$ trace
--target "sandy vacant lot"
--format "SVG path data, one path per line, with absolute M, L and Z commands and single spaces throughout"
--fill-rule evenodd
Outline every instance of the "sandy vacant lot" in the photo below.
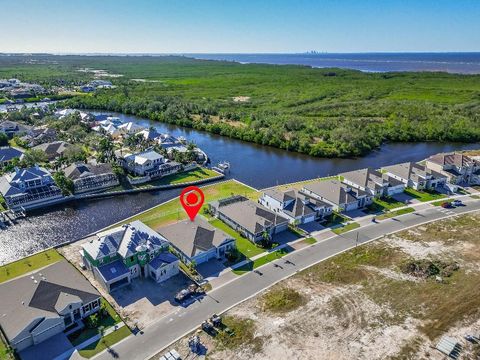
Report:
M 402 232 L 338 256 L 304 271 L 228 312 L 224 321 L 237 332 L 232 338 L 221 334 L 213 338 L 201 331 L 200 335 L 209 359 L 445 359 L 444 355 L 433 348 L 443 335 L 452 336 L 463 346 L 459 359 L 477 359 L 480 354 L 480 346 L 468 342 L 463 338 L 465 334 L 480 335 L 480 214 L 476 213 L 426 225 Z M 172 346 L 184 356 L 188 356 L 187 337 Z

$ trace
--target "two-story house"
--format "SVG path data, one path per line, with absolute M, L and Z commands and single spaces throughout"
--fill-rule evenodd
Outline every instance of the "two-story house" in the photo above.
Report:
M 165 158 L 153 150 L 147 150 L 142 152 L 134 154 L 128 154 L 121 159 L 121 163 L 124 168 L 131 173 L 137 176 L 143 176 L 155 174 L 158 170 L 160 166 L 165 163 Z
M 390 196 L 401 193 L 405 190 L 405 184 L 399 180 L 398 180 L 371 168 L 366 168 L 338 174 L 343 178 L 342 182 L 356 189 L 367 192 L 377 198 L 385 196 Z
M 87 269 L 91 270 L 95 278 L 110 292 L 122 286 L 130 284 L 132 280 L 138 277 L 151 278 L 157 282 L 162 282 L 179 273 L 179 259 L 168 251 L 170 244 L 165 238 L 141 222 L 133 220 L 133 222 L 99 233 L 88 240 L 82 245 L 83 262 Z
M 339 212 L 346 211 L 350 211 L 362 208 L 368 205 L 372 204 L 374 196 L 366 191 L 354 188 L 337 180 L 325 180 L 319 181 L 305 185 L 301 190 L 302 193 L 327 203 L 333 206 L 333 210 Z
M 333 210 L 333 206 L 332 205 L 312 197 L 293 189 L 282 191 L 275 189 L 269 189 L 264 191 L 259 200 L 260 204 L 273 211 L 279 213 L 284 217 L 288 219 L 290 223 L 297 223 L 302 224 L 311 222 L 317 219 L 322 218 L 331 214 Z
M 386 173 L 389 176 L 404 183 L 408 187 L 410 187 L 416 190 L 443 188 L 446 184 L 447 178 L 446 176 L 436 171 L 430 169 L 423 165 L 412 162 L 407 162 L 405 163 L 397 164 L 383 168 Z
M 440 173 L 447 177 L 448 183 L 454 185 L 476 185 L 480 184 L 480 162 L 472 158 L 461 153 L 440 153 L 442 154 L 437 154 L 430 157 L 426 160 L 426 166 L 432 170 Z
M 22 169 L 16 168 L 14 172 L 6 174 L 0 178 L 0 192 L 3 196 L 9 208 L 14 209 L 19 209 L 21 208 L 28 209 L 40 207 L 60 201 L 63 197 L 61 190 L 56 185 L 49 171 L 44 168 L 38 166 Z
M 69 166 L 64 170 L 65 176 L 73 181 L 74 187 L 75 194 L 82 193 L 103 190 L 115 186 L 119 184 L 119 180 L 116 174 L 115 175 L 110 164 L 96 164 L 74 163 Z

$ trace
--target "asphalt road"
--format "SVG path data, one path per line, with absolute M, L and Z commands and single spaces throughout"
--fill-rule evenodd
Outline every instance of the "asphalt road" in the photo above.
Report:
M 173 313 L 161 319 L 144 329 L 143 333 L 127 338 L 112 348 L 119 359 L 148 359 L 186 333 L 199 326 L 203 321 L 214 313 L 221 313 L 291 275 L 330 257 L 361 244 L 403 229 L 450 216 L 480 209 L 480 201 L 464 198 L 463 201 L 466 206 L 451 209 L 429 206 L 421 210 L 393 219 L 385 220 L 379 223 L 371 223 L 353 231 L 326 239 L 313 245 L 294 252 L 259 269 L 263 275 L 252 272 L 246 274 L 210 292 L 200 301 L 194 303 L 186 308 L 180 307 Z M 112 353 L 104 352 L 94 358 L 99 359 L 113 359 Z

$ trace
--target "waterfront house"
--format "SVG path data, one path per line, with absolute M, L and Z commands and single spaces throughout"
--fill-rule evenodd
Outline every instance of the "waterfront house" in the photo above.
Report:
M 161 135 L 155 128 L 151 127 L 150 128 L 140 131 L 136 134 L 141 136 L 146 140 L 144 141 L 151 142 L 156 141 Z
M 388 166 L 383 168 L 386 173 L 391 177 L 400 181 L 407 186 L 417 190 L 432 189 L 441 188 L 445 186 L 447 180 L 446 176 L 417 163 L 411 162 L 404 163 Z
M 55 142 L 45 143 L 41 144 L 34 147 L 33 148 L 33 149 L 42 151 L 46 154 L 48 161 L 52 161 L 58 158 L 63 156 L 66 150 L 70 145 L 70 144 L 63 141 L 53 141 Z
M 430 157 L 426 160 L 426 164 L 427 168 L 442 174 L 447 177 L 448 184 L 455 185 L 480 185 L 480 161 L 474 159 L 461 153 L 440 153 L 442 154 L 437 154 Z
M 378 171 L 371 168 L 366 168 L 338 174 L 343 178 L 342 182 L 356 189 L 367 192 L 375 197 L 391 196 L 396 194 L 401 193 L 405 190 L 405 184 L 399 180 L 391 177 L 387 174 Z
M 123 134 L 128 135 L 132 135 L 137 133 L 145 129 L 144 127 L 133 122 L 127 122 L 118 126 L 118 130 Z
M 132 280 L 138 277 L 151 278 L 157 282 L 162 282 L 179 273 L 179 260 L 172 254 L 168 252 L 169 244 L 165 238 L 138 220 L 98 234 L 83 244 L 82 249 L 83 261 L 86 268 L 92 271 L 96 279 L 110 292 L 119 287 L 130 284 Z
M 333 210 L 340 212 L 345 211 L 350 211 L 362 208 L 368 205 L 372 204 L 374 196 L 368 192 L 358 189 L 356 189 L 349 185 L 343 183 L 338 180 L 332 180 L 323 180 L 314 182 L 306 185 L 302 188 L 301 192 L 307 195 L 327 203 L 333 206 Z
M 13 159 L 20 159 L 24 153 L 20 150 L 9 146 L 4 146 L 6 147 L 0 147 L 0 168 L 3 168 L 8 165 L 11 164 Z
M 276 189 L 269 189 L 264 191 L 259 200 L 260 204 L 273 211 L 279 213 L 284 217 L 288 219 L 290 223 L 297 223 L 302 224 L 311 222 L 317 219 L 322 218 L 331 214 L 333 210 L 333 206 L 330 204 L 309 196 L 300 192 L 295 189 L 290 189 L 285 191 L 281 191 Z
M 133 154 L 128 153 L 124 155 L 120 152 L 116 153 L 119 164 L 134 176 L 139 177 L 138 181 L 145 182 L 158 178 L 176 173 L 182 170 L 183 166 L 179 163 L 165 159 L 163 156 L 152 150 L 147 150 L 142 152 Z
M 11 347 L 22 355 L 22 351 L 57 336 L 60 343 L 67 338 L 63 332 L 66 328 L 80 322 L 86 317 L 100 310 L 101 297 L 97 290 L 71 265 L 67 261 L 63 260 L 21 277 L 0 284 L 0 304 L 1 310 L 0 325 Z M 48 350 L 50 355 L 57 349 L 49 348 Z
M 73 181 L 74 187 L 74 191 L 76 194 L 102 190 L 118 185 L 119 183 L 118 177 L 114 174 L 110 164 L 97 164 L 73 163 L 64 170 L 65 176 Z
M 243 236 L 253 242 L 258 242 L 262 240 L 266 234 L 270 237 L 287 229 L 289 223 L 288 219 L 275 212 L 274 212 L 259 204 L 252 201 L 245 197 L 237 195 L 209 203 L 209 210 L 213 215 L 224 222 Z
M 177 147 L 182 145 L 182 144 L 179 139 L 169 134 L 162 134 L 155 140 L 159 143 L 158 144 L 167 149 L 171 147 L 177 146 Z
M 54 117 L 55 115 L 58 119 L 62 119 L 68 116 L 74 115 L 78 115 L 83 122 L 87 122 L 93 117 L 91 114 L 81 111 L 74 109 L 70 109 L 66 109 L 58 110 L 54 112 Z
M 35 208 L 58 202 L 63 198 L 61 191 L 56 185 L 49 171 L 37 165 L 29 168 L 21 169 L 16 168 L 14 172 L 6 174 L 0 178 L 0 192 L 3 196 L 8 207 L 13 209 L 30 208 Z
M 123 157 L 121 161 L 122 166 L 128 171 L 135 175 L 140 176 L 144 176 L 158 169 L 161 164 L 165 163 L 165 158 L 153 150 L 148 150 L 133 154 L 128 154 Z
M 180 258 L 184 263 L 189 264 L 193 262 L 198 265 L 213 259 L 221 259 L 227 253 L 235 248 L 235 239 L 231 236 L 216 228 L 211 225 L 206 221 L 197 216 L 193 222 L 189 220 L 182 221 L 160 228 L 158 231 L 171 245 Z

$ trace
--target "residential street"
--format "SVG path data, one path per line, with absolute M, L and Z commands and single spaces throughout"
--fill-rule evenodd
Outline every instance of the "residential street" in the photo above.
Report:
M 463 200 L 465 206 L 449 209 L 444 209 L 438 206 L 425 205 L 419 206 L 416 212 L 401 216 L 395 219 L 389 219 L 378 223 L 362 222 L 359 229 L 340 235 L 333 236 L 326 239 L 318 237 L 319 242 L 311 246 L 301 249 L 258 269 L 262 274 L 251 272 L 239 277 L 212 291 L 202 300 L 191 305 L 187 308 L 180 307 L 172 314 L 160 320 L 143 330 L 143 334 L 132 336 L 114 346 L 113 350 L 120 359 L 148 359 L 160 350 L 188 332 L 199 326 L 201 322 L 214 313 L 221 313 L 279 281 L 301 270 L 355 246 L 357 242 L 361 244 L 394 232 L 423 223 L 440 219 L 456 214 L 480 210 L 480 200 L 466 197 Z M 104 352 L 95 357 L 99 359 L 113 359 L 112 353 Z

